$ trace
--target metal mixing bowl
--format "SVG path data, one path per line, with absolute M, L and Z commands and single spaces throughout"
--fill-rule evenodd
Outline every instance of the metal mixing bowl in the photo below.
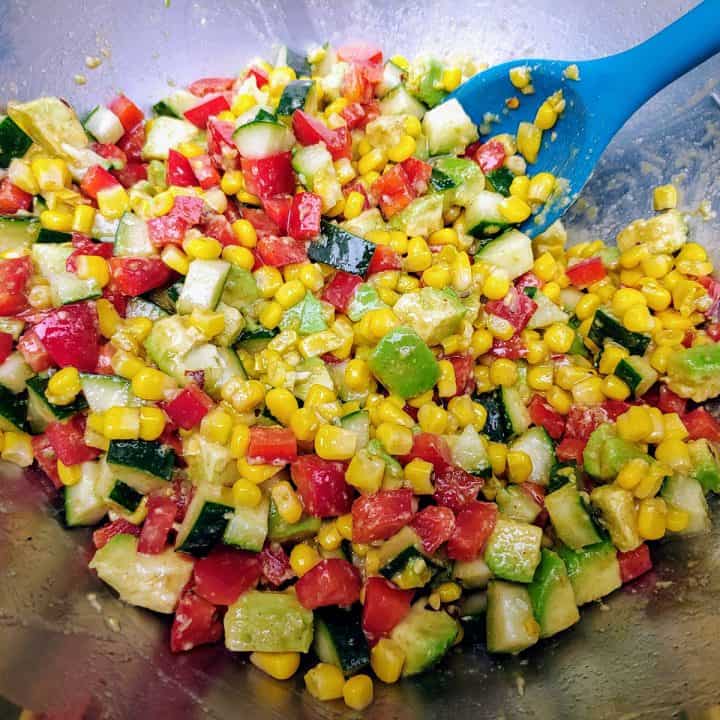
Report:
M 362 37 L 381 42 L 386 49 L 412 54 L 419 50 L 467 50 L 491 62 L 524 55 L 580 59 L 622 50 L 662 27 L 694 4 L 685 0 L 544 0 L 424 2 L 297 0 L 171 0 L 169 8 L 162 0 L 73 0 L 0 0 L 0 104 L 11 98 L 29 99 L 42 93 L 63 94 L 82 112 L 120 89 L 145 104 L 167 93 L 167 82 L 183 84 L 203 75 L 228 74 L 278 41 L 300 48 L 314 42 Z M 39 478 L 0 467 L 0 694 L 20 706 L 81 716 L 134 719 L 338 717 L 347 713 L 341 704 L 318 704 L 302 691 L 302 676 L 289 683 L 275 682 L 219 647 L 205 647 L 177 657 L 169 654 L 167 619 L 123 604 L 87 571 L 89 531 L 64 531 L 45 509 Z M 707 708 L 720 702 L 717 669 L 720 665 L 720 531 L 691 541 L 667 542 L 654 552 L 655 571 L 596 605 L 584 608 L 580 624 L 516 658 L 489 658 L 481 648 L 456 648 L 433 673 L 393 686 L 376 685 L 376 701 L 365 714 L 368 718 L 623 718 L 719 717 Z M 649 212 L 651 187 L 678 178 L 687 208 L 720 197 L 720 108 L 709 95 L 720 75 L 718 57 L 671 86 L 636 115 L 609 149 L 583 197 L 568 218 L 573 240 L 595 237 L 611 239 L 625 222 Z M 693 223 L 694 237 L 718 250 L 718 220 Z M 103 59 L 98 69 L 85 68 L 86 55 Z M 75 74 L 85 74 L 87 85 L 76 85 Z

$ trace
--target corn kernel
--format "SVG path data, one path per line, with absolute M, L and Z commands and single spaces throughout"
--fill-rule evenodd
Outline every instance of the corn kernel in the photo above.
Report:
M 307 672 L 304 677 L 305 684 L 308 691 L 313 697 L 321 701 L 327 701 L 337 699 L 343 697 L 343 691 L 345 683 L 345 679 L 340 668 L 330 664 L 321 662 Z
M 398 144 L 388 149 L 387 154 L 389 160 L 396 163 L 400 163 L 411 157 L 416 152 L 416 142 L 415 138 L 408 134 L 404 134 L 401 138 Z
M 557 113 L 550 102 L 545 101 L 539 107 L 534 120 L 535 125 L 542 130 L 549 130 L 556 124 L 558 117 Z
M 405 466 L 403 471 L 406 482 L 412 487 L 414 494 L 426 494 L 430 495 L 434 493 L 434 488 L 432 480 L 434 469 L 432 464 L 419 458 L 414 458 Z
M 546 398 L 552 407 L 560 414 L 565 415 L 569 412 L 572 402 L 572 396 L 567 391 L 555 385 L 546 392 Z
M 440 230 L 437 230 L 430 234 L 427 242 L 431 245 L 444 245 L 457 246 L 458 242 L 458 232 L 453 228 L 444 228 Z
M 509 480 L 514 483 L 521 483 L 527 481 L 533 469 L 532 461 L 529 455 L 523 451 L 511 450 L 507 454 L 507 468 Z
M 483 284 L 482 292 L 489 300 L 499 300 L 505 297 L 510 287 L 510 282 L 509 278 L 505 272 L 494 270 L 487 278 Z
M 349 708 L 357 711 L 361 711 L 368 707 L 373 701 L 373 685 L 372 680 L 368 675 L 362 674 L 358 674 L 348 679 L 343 686 L 343 695 L 345 703 Z
M 413 434 L 408 428 L 394 423 L 386 423 L 379 424 L 376 430 L 376 437 L 383 445 L 388 454 L 393 455 L 405 455 L 411 451 L 413 443 Z
M 154 401 L 164 400 L 165 395 L 165 391 L 174 384 L 166 374 L 153 368 L 145 367 L 132 377 L 132 390 L 135 395 L 143 400 Z
M 399 680 L 405 660 L 405 654 L 401 646 L 397 643 L 389 638 L 383 638 L 371 649 L 371 666 L 375 674 L 382 682 L 389 683 L 394 683 Z
M 322 425 L 318 430 L 315 436 L 315 450 L 320 457 L 327 460 L 349 460 L 355 455 L 357 444 L 357 435 L 351 431 L 329 425 Z
M 542 172 L 532 177 L 529 185 L 528 194 L 528 198 L 530 202 L 535 202 L 544 203 L 549 199 L 555 187 L 556 179 L 552 173 Z
M 525 201 L 516 196 L 510 196 L 505 198 L 500 202 L 499 211 L 508 222 L 515 224 L 524 222 L 531 214 L 531 208 Z
M 681 532 L 687 528 L 690 517 L 687 511 L 672 507 L 668 507 L 666 515 L 666 526 L 668 531 L 675 532 Z
M 408 242 L 408 247 L 405 268 L 408 272 L 422 272 L 431 266 L 432 260 L 432 254 L 425 240 L 421 237 L 412 237 Z
M 557 263 L 554 257 L 549 252 L 545 252 L 536 259 L 533 266 L 533 272 L 541 280 L 548 283 L 555 275 L 557 268 Z
M 42 227 L 51 230 L 62 232 L 71 232 L 73 223 L 73 214 L 54 210 L 43 210 L 40 215 L 40 220 Z
M 253 508 L 258 506 L 262 499 L 262 493 L 259 487 L 251 481 L 245 478 L 240 478 L 232 485 L 232 491 L 234 504 L 239 507 L 246 507 Z
M 460 68 L 455 67 L 453 68 L 448 68 L 444 70 L 441 77 L 441 81 L 444 89 L 448 92 L 453 92 L 460 84 L 462 80 L 462 73 Z
M 406 115 L 404 122 L 404 128 L 406 133 L 415 139 L 419 138 L 422 133 L 422 127 L 419 119 L 415 116 L 411 115 Z
M 94 280 L 99 287 L 104 287 L 110 282 L 110 273 L 107 261 L 103 258 L 99 256 L 89 255 L 81 255 L 76 258 L 76 275 L 81 279 L 89 279 Z
M 498 476 L 505 473 L 507 460 L 508 450 L 504 444 L 495 442 L 488 442 L 488 457 L 490 461 L 493 474 Z
M 317 551 L 311 546 L 306 543 L 299 543 L 292 548 L 289 560 L 291 567 L 298 577 L 302 577 L 305 574 L 320 562 L 320 557 Z
M 653 206 L 655 211 L 667 210 L 676 208 L 678 200 L 677 190 L 675 186 L 668 183 L 667 185 L 659 186 L 653 189 Z
M 177 272 L 182 275 L 186 275 L 189 270 L 189 261 L 184 252 L 174 245 L 168 245 L 161 251 L 161 259 L 166 265 Z
M 607 375 L 602 382 L 602 392 L 607 397 L 614 400 L 624 400 L 628 398 L 630 394 L 630 389 L 624 381 L 614 375 Z
M 543 339 L 549 350 L 554 353 L 567 353 L 571 348 L 575 338 L 575 331 L 569 326 L 562 323 L 554 323 L 545 330 Z
M 103 434 L 110 440 L 127 440 L 139 438 L 140 432 L 140 417 L 138 408 L 122 407 L 112 407 L 105 411 L 103 421 Z
M 643 305 L 636 305 L 628 309 L 624 314 L 622 318 L 623 325 L 628 331 L 644 333 L 651 331 L 654 323 L 647 306 Z
M 219 258 L 223 250 L 223 246 L 214 238 L 198 237 L 193 237 L 183 241 L 183 249 L 188 257 L 192 259 L 215 259 Z
M 427 432 L 431 433 L 440 434 L 444 433 L 448 424 L 448 412 L 443 408 L 433 403 L 429 403 L 422 406 L 418 412 L 418 422 L 423 432 Z
M 518 376 L 516 364 L 512 360 L 505 358 L 498 358 L 491 363 L 490 370 L 490 379 L 493 384 L 508 387 L 514 385 Z
M 667 465 L 675 471 L 681 473 L 689 471 L 691 467 L 691 461 L 688 446 L 680 439 L 675 438 L 671 439 L 665 439 L 656 446 L 655 453 L 655 457 L 658 461 Z
M 664 536 L 666 529 L 666 523 L 667 507 L 664 500 L 660 498 L 647 498 L 640 502 L 638 514 L 638 530 L 641 537 L 650 540 L 657 540 Z
M 539 364 L 528 369 L 527 378 L 528 385 L 532 390 L 547 391 L 553 386 L 554 368 L 552 364 Z
M 105 217 L 112 219 L 119 219 L 129 208 L 129 197 L 126 190 L 122 185 L 118 185 L 98 191 L 96 198 L 99 210 Z
M 162 434 L 165 428 L 166 422 L 165 415 L 161 409 L 157 407 L 148 406 L 139 408 L 139 423 L 140 427 L 139 436 L 141 440 L 152 441 L 157 440 Z
M 683 440 L 687 438 L 689 434 L 686 427 L 677 413 L 668 413 L 663 415 L 663 425 L 664 431 L 663 436 L 665 440 Z
M 624 439 L 633 442 L 641 442 L 646 441 L 647 437 L 652 433 L 653 429 L 652 421 L 648 409 L 644 406 L 632 406 L 623 414 L 616 419 L 616 425 L 619 436 Z
M 280 515 L 285 522 L 291 524 L 297 523 L 300 519 L 303 511 L 302 505 L 295 491 L 288 481 L 280 481 L 271 489 L 271 497 Z
M 615 482 L 621 487 L 626 490 L 632 491 L 640 484 L 643 478 L 647 476 L 649 467 L 647 462 L 641 458 L 633 458 L 623 464 L 618 474 Z
M 61 483 L 65 486 L 69 486 L 76 485 L 82 479 L 82 464 L 66 465 L 59 460 L 57 460 L 57 473 Z
M 39 187 L 42 192 L 49 191 L 58 191 L 70 185 L 71 181 L 71 177 L 67 164 L 64 160 L 39 157 L 36 157 L 31 160 L 31 169 Z
M 601 299 L 596 293 L 587 293 L 579 300 L 575 308 L 575 314 L 581 321 L 593 317 L 595 312 L 601 304 Z
M 509 77 L 510 81 L 514 87 L 521 90 L 529 86 L 531 82 L 531 71 L 529 66 L 526 65 L 522 66 L 518 66 L 514 67 L 509 70 Z
M 456 582 L 444 582 L 437 589 L 440 599 L 442 603 L 451 603 L 457 601 L 461 596 L 461 588 Z
M 535 163 L 541 146 L 543 130 L 533 124 L 526 122 L 521 122 L 518 127 L 517 140 L 517 144 L 518 152 L 524 157 L 527 162 Z
M 521 175 L 514 177 L 509 188 L 510 195 L 519 199 L 527 203 L 529 195 L 530 183 L 530 178 L 526 175 Z
M 48 383 L 46 393 L 48 401 L 56 405 L 67 405 L 73 402 L 82 389 L 79 372 L 75 367 L 65 367 L 54 374 L 50 379 Z
M 282 680 L 286 680 L 293 676 L 299 667 L 301 658 L 300 653 L 296 652 L 260 652 L 256 651 L 251 653 L 249 658 L 251 663 L 256 667 L 275 679 Z
M 375 148 L 363 155 L 358 162 L 358 171 L 362 176 L 372 171 L 381 171 L 387 162 L 387 155 L 379 148 Z

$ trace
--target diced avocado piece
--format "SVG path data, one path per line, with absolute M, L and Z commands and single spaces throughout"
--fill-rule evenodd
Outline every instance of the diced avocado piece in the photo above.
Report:
M 575 595 L 576 602 L 579 606 L 604 597 L 620 587 L 622 583 L 616 549 L 609 540 L 577 550 L 561 547 L 558 551 L 566 566 Z
M 431 346 L 439 344 L 443 339 L 457 332 L 466 310 L 454 292 L 446 290 L 441 290 L 431 287 L 425 287 L 419 290 L 403 294 L 393 306 L 393 310 L 402 323 L 413 328 L 425 343 Z
M 425 609 L 422 599 L 412 607 L 410 613 L 392 630 L 391 639 L 398 643 L 404 652 L 406 660 L 401 674 L 406 677 L 424 672 L 440 660 L 454 642 L 459 631 L 459 627 L 456 621 L 444 611 L 433 611 Z
M 211 441 L 198 432 L 185 436 L 183 443 L 183 456 L 187 464 L 187 470 L 195 485 L 232 485 L 238 477 L 238 473 L 235 460 L 231 455 L 229 447 Z
M 679 211 L 672 209 L 647 219 L 639 219 L 633 222 L 620 232 L 617 238 L 617 246 L 621 253 L 639 244 L 645 246 L 650 254 L 673 254 L 687 242 L 688 226 L 683 216 Z
M 383 230 L 387 227 L 379 208 L 371 208 L 364 211 L 355 218 L 349 219 L 341 223 L 342 228 L 353 234 L 364 238 L 370 231 L 377 230 Z
M 626 552 L 637 548 L 642 542 L 638 532 L 634 497 L 629 491 L 613 484 L 596 487 L 591 494 L 591 502 L 601 513 L 603 525 L 607 528 L 613 543 L 621 552 Z
M 516 654 L 536 643 L 540 636 L 540 627 L 533 615 L 533 609 L 528 589 L 522 585 L 493 579 L 488 586 L 486 627 L 488 652 Z
M 456 204 L 466 208 L 479 193 L 485 189 L 485 178 L 477 163 L 465 158 L 450 156 L 439 156 L 433 160 L 434 169 L 450 180 L 452 187 L 443 191 L 446 201 L 446 205 Z
M 708 441 L 704 439 L 699 439 L 688 443 L 688 448 L 693 468 L 692 475 L 701 485 L 706 493 L 711 491 L 716 493 L 720 492 L 720 459 L 712 444 Z
M 357 287 L 353 296 L 348 306 L 347 315 L 354 322 L 358 322 L 365 314 L 371 310 L 384 308 L 388 306 L 381 300 L 375 287 L 367 283 L 361 283 Z
M 453 564 L 452 573 L 453 577 L 460 582 L 464 588 L 472 589 L 485 588 L 493 575 L 482 557 L 469 561 L 457 561 Z
M 315 535 L 321 527 L 321 518 L 313 516 L 305 516 L 295 523 L 288 523 L 281 516 L 275 504 L 271 499 L 270 504 L 268 526 L 268 536 L 271 541 L 278 542 L 284 542 L 301 540 Z
M 370 657 L 368 643 L 362 629 L 362 623 L 361 616 L 363 606 L 356 604 L 347 609 L 335 606 L 317 608 L 314 612 L 315 630 L 315 637 L 314 646 L 316 654 L 321 661 L 335 665 L 341 669 L 346 676 L 350 676 L 359 672 L 370 664 Z
M 400 212 L 392 216 L 389 222 L 389 228 L 403 231 L 409 236 L 428 236 L 433 232 L 442 228 L 444 223 L 442 215 L 444 206 L 442 194 L 429 194 L 415 199 Z
M 424 57 L 415 61 L 410 68 L 409 75 L 406 84 L 409 91 L 429 107 L 434 107 L 443 101 L 447 93 L 442 87 L 443 64 L 434 57 Z
M 674 392 L 682 397 L 691 399 L 697 402 L 702 402 L 720 394 L 720 343 L 700 345 L 678 351 L 670 355 L 667 366 L 667 385 Z
M 334 390 L 335 386 L 325 363 L 318 357 L 313 357 L 305 360 L 298 364 L 295 369 L 296 377 L 296 383 L 293 391 L 295 396 L 301 400 L 304 401 L 310 389 L 313 385 L 320 385 L 329 389 Z
M 138 538 L 127 534 L 119 534 L 114 537 L 104 546 L 96 552 L 89 565 L 101 579 L 116 590 L 125 602 L 162 613 L 173 613 L 182 591 L 192 576 L 193 562 L 185 556 L 169 548 L 159 554 L 142 554 L 137 551 Z
M 561 487 L 545 496 L 545 507 L 548 511 L 552 524 L 559 539 L 572 549 L 580 549 L 586 546 L 596 544 L 602 540 L 586 509 L 581 496 L 573 482 L 568 482 Z
M 528 583 L 532 581 L 534 573 L 540 561 L 540 550 L 542 538 L 542 530 L 537 526 L 500 516 L 497 521 L 495 528 L 487 544 L 484 555 L 485 562 L 496 577 L 516 582 Z
M 323 331 L 328 329 L 323 306 L 321 302 L 311 293 L 307 292 L 303 300 L 290 308 L 284 313 L 281 323 L 282 329 L 292 329 L 296 331 L 301 335 L 307 335 Z
M 243 268 L 233 265 L 231 265 L 226 278 L 221 298 L 221 302 L 231 306 L 239 310 L 246 310 L 254 302 L 259 298 L 259 293 L 255 279 L 251 272 Z
M 608 480 L 613 479 L 627 461 L 636 458 L 648 458 L 647 454 L 636 444 L 618 437 L 614 425 L 606 423 L 601 425 L 593 431 L 589 438 L 583 454 L 584 469 L 591 475 L 598 478 Z
M 502 488 L 498 490 L 495 500 L 501 513 L 505 516 L 512 519 L 527 523 L 533 523 L 540 513 L 542 508 L 518 485 L 510 485 L 506 488 Z
M 540 637 L 545 638 L 553 635 L 566 629 L 579 621 L 580 617 L 573 589 L 564 562 L 557 553 L 544 548 L 542 552 L 541 562 L 535 574 L 533 581 L 528 587 L 534 615 L 540 627 Z
M 688 513 L 689 517 L 688 526 L 677 534 L 684 535 L 702 534 L 709 532 L 711 525 L 707 502 L 701 484 L 694 478 L 679 474 L 675 474 L 665 480 L 661 491 L 661 495 L 668 505 Z
M 478 139 L 478 130 L 459 102 L 453 98 L 427 112 L 424 116 L 422 122 L 423 130 L 428 139 L 428 147 L 430 155 L 451 154 L 460 155 L 469 144 Z
M 313 612 L 302 607 L 293 591 L 281 592 L 251 590 L 242 594 L 228 609 L 224 619 L 225 637 L 225 645 L 230 651 L 251 652 L 308 652 L 313 639 Z
M 383 385 L 393 393 L 405 398 L 414 397 L 434 387 L 439 377 L 439 366 L 435 357 L 421 337 L 411 327 L 399 326 L 387 333 L 378 344 L 369 359 L 370 369 Z

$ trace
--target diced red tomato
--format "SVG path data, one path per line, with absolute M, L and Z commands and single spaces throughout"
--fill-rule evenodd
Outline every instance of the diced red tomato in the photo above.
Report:
M 307 262 L 307 252 L 305 243 L 302 241 L 298 241 L 288 236 L 277 237 L 273 236 L 266 236 L 258 239 L 256 251 L 264 264 L 279 267 L 289 264 Z
M 320 232 L 320 225 L 322 214 L 322 199 L 318 194 L 308 192 L 294 194 L 288 220 L 288 234 L 297 240 L 309 240 L 318 236 Z
M 106 242 L 96 242 L 85 236 L 77 233 L 73 233 L 73 246 L 75 249 L 68 257 L 66 261 L 66 271 L 75 273 L 77 269 L 77 260 L 80 255 L 90 255 L 102 257 L 106 259 L 111 259 L 113 252 L 113 244 Z
M 0 332 L 0 364 L 4 363 L 11 353 L 12 353 L 14 344 L 14 339 L 12 335 L 8 333 L 4 332 Z
M 138 544 L 138 552 L 146 554 L 159 554 L 164 550 L 168 540 L 168 536 L 176 519 L 177 507 L 174 501 L 171 497 L 163 495 L 149 495 L 147 501 L 147 515 L 142 527 Z
M 401 163 L 408 179 L 409 185 L 415 196 L 424 195 L 427 191 L 432 171 L 432 166 L 414 157 L 410 157 Z
M 209 155 L 205 154 L 201 154 L 188 159 L 191 169 L 197 180 L 197 182 L 203 190 L 206 190 L 218 186 L 221 180 L 220 176 L 213 163 Z
M 96 549 L 100 549 L 115 536 L 121 534 L 125 534 L 132 535 L 137 537 L 140 533 L 140 527 L 131 523 L 123 518 L 119 518 L 103 526 L 94 531 L 92 537 L 93 543 Z
M 273 587 L 277 587 L 296 576 L 290 565 L 288 557 L 281 545 L 274 543 L 265 545 L 259 556 L 262 570 L 262 574 L 266 581 Z
M 40 468 L 51 480 L 55 488 L 61 488 L 63 485 L 59 478 L 57 470 L 57 455 L 53 447 L 45 433 L 31 437 L 31 443 L 35 460 Z
M 283 233 L 276 223 L 262 210 L 253 208 L 243 208 L 242 212 L 242 216 L 252 224 L 256 231 L 258 238 L 273 236 L 281 236 Z
M 227 200 L 227 207 L 223 215 L 231 224 L 243 217 L 238 206 L 237 200 L 233 198 L 229 197 Z
M 550 404 L 540 394 L 534 394 L 528 407 L 531 419 L 534 425 L 545 428 L 551 438 L 557 440 L 561 438 L 565 430 L 565 418 L 554 410 Z
M 475 362 L 471 354 L 458 354 L 449 356 L 446 359 L 452 363 L 455 372 L 456 388 L 455 396 L 470 394 L 475 390 L 475 381 L 473 371 L 475 366 Z
M 696 277 L 698 282 L 704 286 L 712 301 L 711 305 L 705 312 L 707 317 L 717 319 L 720 308 L 720 282 L 710 276 Z M 717 342 L 717 338 L 714 338 Z
M 25 361 L 31 368 L 34 372 L 39 373 L 44 371 L 52 366 L 52 359 L 37 335 L 33 330 L 28 330 L 18 340 L 17 348 Z
M 441 545 L 449 540 L 455 530 L 455 517 L 453 512 L 450 508 L 431 505 L 416 514 L 412 519 L 411 526 L 421 538 L 424 552 L 432 555 Z
M 498 338 L 494 338 L 492 347 L 489 353 L 496 357 L 515 359 L 524 358 L 527 354 L 527 348 L 520 335 L 516 334 L 508 340 L 502 340 Z
M 410 453 L 406 456 L 400 458 L 402 463 L 406 464 L 413 459 L 418 458 L 431 463 L 434 467 L 436 473 L 440 472 L 451 465 L 451 452 L 447 443 L 443 437 L 439 435 L 431 433 L 422 432 L 414 435 L 413 442 L 413 446 Z
M 333 605 L 350 605 L 359 599 L 361 584 L 359 571 L 348 561 L 336 558 L 323 560 L 302 576 L 295 585 L 298 601 L 307 609 Z
M 615 421 L 618 417 L 626 412 L 630 408 L 631 404 L 624 401 L 607 399 L 603 402 L 601 407 L 607 414 L 610 421 Z
M 364 632 L 371 638 L 378 638 L 389 635 L 396 625 L 400 623 L 408 613 L 414 593 L 412 590 L 401 590 L 392 583 L 382 577 L 369 577 L 365 585 L 365 596 L 362 615 L 362 624 Z
M 122 317 L 126 317 L 128 297 L 120 292 L 115 286 L 114 282 L 111 279 L 111 282 L 103 288 L 103 292 L 102 297 L 112 303 L 118 313 Z
M 207 126 L 207 147 L 208 153 L 212 161 L 216 168 L 226 171 L 231 170 L 236 170 L 240 168 L 240 159 L 238 149 L 232 136 L 235 129 L 234 123 L 226 121 L 220 120 L 215 117 L 211 117 L 208 121 Z
M 517 332 L 522 331 L 527 325 L 537 308 L 537 304 L 526 294 L 511 287 L 509 291 L 503 300 L 496 300 L 485 302 L 485 308 L 486 312 L 501 318 L 510 323 Z
M 415 196 L 411 188 L 409 179 L 402 165 L 398 164 L 389 171 L 381 175 L 372 185 L 370 189 L 371 194 L 375 197 L 386 219 L 388 219 L 408 206 Z
M 114 375 L 114 370 L 112 366 L 112 358 L 116 351 L 115 347 L 109 342 L 101 346 L 99 351 L 98 362 L 95 370 L 96 374 Z
M 236 78 L 214 77 L 208 77 L 199 79 L 190 84 L 188 87 L 189 92 L 199 97 L 203 97 L 209 94 L 218 93 L 232 90 Z
M 167 184 L 181 187 L 194 186 L 197 182 L 196 178 L 189 161 L 186 157 L 174 149 L 170 149 L 168 154 L 167 167 Z
M 218 610 L 215 606 L 190 589 L 186 589 L 181 596 L 177 606 L 170 634 L 170 648 L 172 652 L 181 652 L 188 651 L 199 645 L 215 643 L 222 637 L 223 627 Z
M 97 314 L 93 303 L 84 302 L 68 305 L 52 310 L 33 329 L 54 362 L 61 367 L 73 366 L 83 372 L 92 372 L 97 364 L 99 345 L 99 336 Z
M 152 243 L 158 247 L 169 244 L 181 245 L 188 229 L 188 223 L 181 218 L 170 214 L 149 219 L 148 221 L 148 229 L 150 238 Z
M 348 128 L 344 126 L 336 129 L 330 129 L 319 120 L 302 110 L 298 109 L 293 114 L 292 123 L 294 133 L 298 142 L 305 146 L 324 142 L 334 161 L 351 155 L 351 139 Z
M 700 407 L 682 416 L 682 421 L 686 428 L 691 439 L 705 439 L 714 442 L 720 442 L 720 423 L 706 410 Z
M 130 188 L 139 182 L 147 179 L 147 164 L 140 162 L 128 162 L 123 169 L 116 169 L 112 171 L 113 176 L 126 188 Z
M 379 116 L 380 112 L 378 103 L 374 100 L 364 105 L 358 102 L 350 103 L 342 110 L 340 114 L 346 122 L 348 129 L 351 130 L 365 127 L 370 122 Z
M 345 313 L 358 285 L 362 283 L 362 277 L 342 271 L 337 271 L 330 282 L 326 286 L 323 291 L 321 299 L 331 304 L 340 312 Z
M 10 182 L 9 178 L 5 178 L 0 181 L 0 214 L 7 215 L 12 215 L 21 210 L 29 211 L 31 209 L 33 196 L 23 190 Z
M 171 269 L 158 257 L 115 257 L 110 259 L 110 266 L 113 279 L 119 291 L 128 296 L 136 296 L 166 284 L 171 279 Z
M 565 437 L 556 447 L 556 457 L 562 462 L 574 461 L 580 466 L 583 462 L 583 452 L 587 443 L 587 439 L 569 437 Z
M 435 490 L 433 497 L 438 504 L 451 508 L 456 514 L 475 499 L 484 483 L 484 479 L 473 475 L 456 466 L 446 466 L 443 470 L 436 471 L 434 480 Z
M 66 465 L 72 465 L 93 460 L 100 454 L 100 450 L 86 445 L 84 441 L 85 425 L 85 418 L 81 415 L 76 415 L 65 422 L 52 422 L 46 427 L 45 434 L 47 440 L 52 447 L 58 459 Z
M 164 407 L 166 414 L 175 424 L 185 430 L 189 430 L 198 425 L 213 406 L 213 400 L 196 384 L 191 382 L 185 387 L 170 401 Z
M 399 489 L 382 491 L 357 498 L 352 504 L 353 532 L 353 542 L 364 543 L 386 539 L 410 522 L 413 516 L 412 502 L 413 494 L 411 489 Z
M 491 140 L 479 146 L 474 154 L 474 159 L 478 164 L 484 173 L 487 174 L 503 166 L 506 156 L 505 149 L 502 143 L 496 140 Z
M 579 288 L 585 288 L 603 279 L 607 275 L 607 271 L 600 257 L 592 257 L 570 266 L 566 269 L 566 273 L 572 285 Z
M 376 273 L 391 270 L 398 270 L 402 268 L 402 259 L 392 248 L 386 245 L 376 245 L 368 270 L 367 275 L 370 276 Z
M 593 431 L 601 424 L 608 422 L 609 418 L 607 411 L 602 406 L 579 406 L 575 405 L 571 407 L 566 419 L 566 437 L 583 439 L 586 442 Z
M 253 66 L 247 71 L 246 78 L 251 76 L 255 78 L 257 87 L 260 89 L 269 82 L 269 76 L 267 72 L 262 68 L 257 66 Z
M 528 271 L 516 279 L 514 283 L 515 287 L 519 292 L 523 292 L 528 287 L 533 287 L 542 288 L 544 284 L 532 271 Z
M 108 105 L 109 109 L 118 117 L 126 132 L 135 128 L 144 118 L 144 114 L 140 108 L 132 101 L 123 94 L 119 94 Z
M 295 189 L 295 175 L 291 163 L 291 152 L 286 152 L 257 159 L 241 157 L 241 164 L 246 190 L 262 199 L 281 194 L 293 194 Z
M 187 120 L 201 129 L 205 128 L 210 117 L 215 116 L 222 112 L 231 109 L 226 97 L 222 94 L 218 94 L 198 104 L 184 112 L 184 116 Z
M 457 515 L 455 529 L 447 545 L 448 557 L 455 560 L 466 561 L 474 560 L 482 551 L 493 531 L 498 518 L 498 506 L 493 503 L 473 501 L 464 507 Z
M 292 195 L 286 194 L 263 199 L 263 208 L 270 219 L 277 225 L 280 230 L 281 234 L 288 234 L 288 225 L 293 199 Z
M 230 605 L 243 593 L 256 585 L 261 575 L 261 563 L 257 553 L 248 552 L 224 546 L 214 548 L 206 557 L 198 559 L 194 567 L 194 591 L 199 595 L 215 605 Z
M 653 566 L 648 545 L 644 543 L 637 548 L 631 551 L 625 552 L 618 552 L 618 559 L 621 577 L 623 585 L 633 580 L 651 570 Z
M 354 493 L 351 486 L 346 483 L 345 478 L 346 464 L 342 462 L 329 461 L 312 454 L 302 455 L 292 462 L 291 469 L 292 478 L 306 511 L 313 516 L 324 517 L 334 517 L 346 514 L 351 510 Z
M 343 97 L 347 99 L 350 103 L 358 102 L 362 104 L 370 102 L 373 98 L 374 90 L 373 83 L 377 83 L 377 79 L 370 79 L 377 77 L 377 72 L 374 65 L 370 64 L 351 63 L 347 69 L 346 69 L 341 90 Z
M 383 56 L 382 49 L 377 46 L 364 42 L 353 42 L 342 46 L 336 51 L 339 59 L 347 62 L 368 63 L 377 64 L 382 63 Z
M 32 260 L 28 257 L 24 257 L 0 260 L 0 316 L 7 316 L 14 315 L 24 310 L 28 307 L 26 291 L 28 281 L 33 271 Z
M 189 226 L 198 225 L 203 217 L 203 212 L 205 205 L 202 198 L 191 196 L 175 196 L 171 214 L 173 217 L 183 219 Z
M 267 427 L 255 426 L 250 429 L 250 438 L 247 453 L 247 458 L 250 463 L 263 464 L 269 464 L 281 466 L 294 461 L 297 457 L 297 440 L 291 429 L 279 427 Z
M 710 323 L 706 326 L 705 330 L 708 336 L 715 342 L 720 342 L 720 322 L 716 322 L 714 323 Z
M 681 416 L 685 414 L 687 407 L 687 399 L 681 397 L 676 394 L 665 385 L 661 384 L 659 388 L 659 397 L 657 407 L 664 413 L 676 413 Z
M 686 330 L 682 341 L 682 345 L 686 348 L 692 347 L 694 341 L 695 333 L 693 330 Z
M 142 150 L 145 143 L 145 128 L 143 123 L 139 123 L 130 130 L 127 130 L 121 139 L 117 142 L 117 146 L 122 149 L 126 156 L 129 163 L 133 162 L 138 163 L 143 161 Z
M 121 169 L 125 167 L 128 161 L 126 153 L 121 148 L 114 144 L 106 143 L 93 143 L 89 146 L 95 153 L 112 162 L 113 169 Z
M 100 191 L 118 186 L 120 182 L 107 170 L 99 165 L 93 165 L 87 171 L 80 185 L 80 188 L 84 194 L 93 199 L 97 200 L 97 195 Z
M 223 215 L 216 213 L 207 213 L 206 211 L 200 224 L 200 229 L 204 235 L 214 238 L 224 246 L 239 244 L 238 241 L 227 218 Z

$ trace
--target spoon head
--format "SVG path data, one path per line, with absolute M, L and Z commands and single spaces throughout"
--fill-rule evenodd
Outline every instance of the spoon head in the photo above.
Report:
M 579 81 L 569 79 L 563 74 L 571 63 L 567 61 L 527 59 L 514 61 L 495 66 L 474 76 L 457 89 L 451 96 L 457 99 L 474 122 L 490 132 L 481 136 L 481 141 L 501 133 L 517 134 L 519 122 L 533 122 L 538 109 L 544 100 L 560 89 L 566 102 L 566 108 L 553 128 L 543 132 L 541 148 L 535 163 L 528 163 L 527 174 L 532 176 L 540 172 L 550 172 L 560 179 L 561 191 L 544 207 L 524 223 L 520 229 L 531 236 L 539 234 L 565 213 L 575 200 L 592 173 L 598 158 L 609 140 L 603 128 L 594 128 L 597 108 L 593 108 L 592 83 L 588 77 L 583 86 L 583 71 L 589 63 L 575 63 L 580 70 Z M 512 85 L 509 78 L 509 70 L 519 66 L 526 66 L 530 68 L 534 93 L 526 95 Z M 519 102 L 517 109 L 510 109 L 506 103 L 509 98 L 517 98 Z M 488 113 L 498 120 L 487 127 Z

